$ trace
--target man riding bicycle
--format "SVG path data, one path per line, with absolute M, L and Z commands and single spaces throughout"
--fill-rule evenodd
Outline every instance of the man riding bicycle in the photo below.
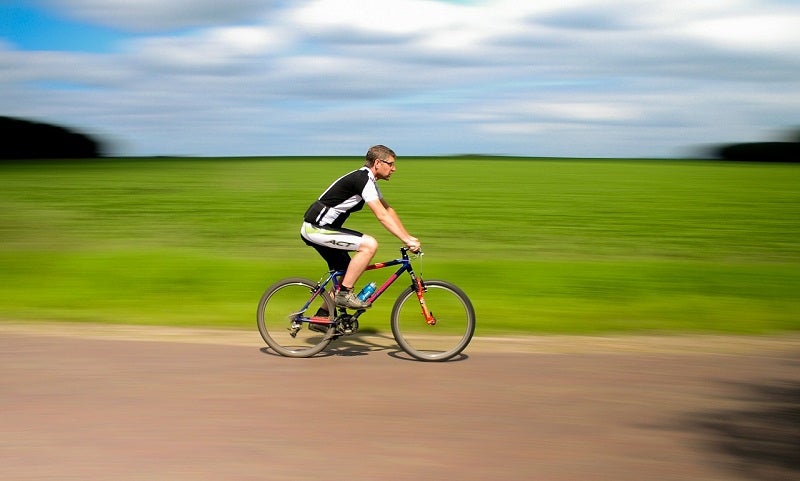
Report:
M 364 166 L 335 180 L 306 211 L 301 229 L 301 237 L 305 243 L 315 248 L 327 263 L 330 270 L 346 270 L 341 283 L 340 291 L 336 293 L 335 302 L 337 306 L 353 309 L 367 309 L 372 305 L 360 300 L 352 290 L 376 253 L 378 246 L 376 238 L 342 226 L 351 213 L 362 209 L 366 203 L 384 227 L 414 252 L 419 251 L 421 245 L 419 240 L 407 232 L 394 209 L 384 200 L 377 184 L 377 180 L 388 180 L 396 169 L 396 154 L 387 146 L 377 145 L 370 148 L 366 155 Z M 349 252 L 356 252 L 351 260 Z

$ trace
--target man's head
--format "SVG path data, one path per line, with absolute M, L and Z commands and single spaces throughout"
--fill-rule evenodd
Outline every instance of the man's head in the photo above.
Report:
M 365 166 L 371 169 L 375 175 L 376 179 L 388 180 L 395 169 L 396 153 L 391 149 L 382 145 L 377 145 L 370 148 L 366 155 Z

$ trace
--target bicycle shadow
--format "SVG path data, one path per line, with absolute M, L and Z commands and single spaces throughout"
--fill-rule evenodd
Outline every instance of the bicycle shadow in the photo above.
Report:
M 403 351 L 397 344 L 393 336 L 370 330 L 364 330 L 349 336 L 344 336 L 335 340 L 323 351 L 317 354 L 311 358 L 324 358 L 336 356 L 345 357 L 353 357 L 366 356 L 382 352 L 386 352 L 388 356 L 400 360 L 406 361 L 421 362 Z M 468 359 L 467 354 L 462 353 L 444 362 L 458 362 Z M 264 354 L 279 357 L 283 357 L 266 346 L 259 349 Z
M 401 350 L 395 342 L 393 337 L 375 332 L 365 331 L 367 332 L 359 332 L 350 336 L 341 337 L 333 341 L 325 351 L 328 354 L 346 357 L 365 356 L 373 353 L 387 351 L 391 352 Z
M 334 356 L 352 357 L 369 355 L 376 352 L 389 351 L 390 356 L 392 352 L 402 352 L 392 336 L 391 336 L 368 330 L 362 332 L 358 332 L 352 335 L 344 336 L 334 340 L 325 350 L 311 357 L 314 358 L 322 358 Z M 261 353 L 277 357 L 283 357 L 267 346 L 260 348 Z

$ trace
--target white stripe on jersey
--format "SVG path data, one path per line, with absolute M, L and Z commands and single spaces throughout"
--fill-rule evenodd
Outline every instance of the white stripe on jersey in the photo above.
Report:
M 325 214 L 319 222 L 320 225 L 326 225 L 333 224 L 337 218 L 351 210 L 359 204 L 362 200 L 366 203 L 383 198 L 377 186 L 375 177 L 371 170 L 365 166 L 361 168 L 344 175 L 339 178 L 328 187 L 318 199 L 324 198 L 333 189 L 337 189 L 341 188 L 340 184 L 345 177 L 352 175 L 356 172 L 361 171 L 366 171 L 368 176 L 367 180 L 360 193 L 356 193 L 345 199 L 334 206 L 329 207 Z

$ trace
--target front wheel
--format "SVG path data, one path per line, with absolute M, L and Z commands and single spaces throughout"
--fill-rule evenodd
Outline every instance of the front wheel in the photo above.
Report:
M 335 313 L 333 301 L 327 293 L 315 294 L 318 285 L 311 280 L 300 278 L 290 278 L 279 281 L 268 288 L 260 299 L 257 310 L 257 325 L 262 338 L 275 352 L 283 356 L 300 358 L 312 356 L 322 351 L 331 341 L 334 328 L 332 323 Z M 312 317 L 328 323 L 311 323 Z M 325 312 L 329 313 L 327 317 L 318 317 Z
M 424 316 L 415 290 L 411 286 L 401 293 L 394 305 L 391 316 L 391 326 L 394 337 L 401 349 L 416 359 L 424 361 L 446 361 L 461 353 L 468 345 L 474 333 L 476 320 L 474 309 L 467 295 L 460 289 L 449 282 L 438 280 L 425 281 L 426 292 L 424 294 L 425 303 L 436 320 L 435 325 L 429 325 Z

